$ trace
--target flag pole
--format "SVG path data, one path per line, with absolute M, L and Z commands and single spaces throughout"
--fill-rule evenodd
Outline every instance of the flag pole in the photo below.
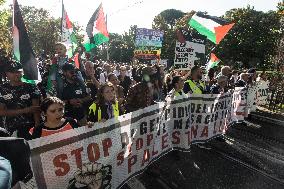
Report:
M 205 65 L 209 62 L 210 58 L 210 56 L 213 50 L 216 50 L 214 49 L 218 46 L 216 44 L 210 51 L 208 55 L 206 56 L 206 60 Z
M 62 12 L 61 16 L 62 14 L 61 21 L 61 38 L 60 36 L 62 42 L 62 38 L 63 28 L 62 30 L 63 26 L 63 20 L 64 14 L 63 16 L 64 12 L 64 7 L 63 0 L 61 1 L 62 3 Z
M 106 57 L 107 55 L 106 60 L 109 61 L 109 40 L 107 43 L 107 50 L 106 48 L 107 52 Z M 106 16 L 106 27 L 108 32 L 108 26 L 107 23 L 108 25 L 107 18 L 107 13 Z

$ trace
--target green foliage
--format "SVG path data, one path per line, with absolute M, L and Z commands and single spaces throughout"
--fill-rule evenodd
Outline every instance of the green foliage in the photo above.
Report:
M 9 24 L 9 19 L 11 16 L 11 12 L 7 10 L 1 10 L 0 13 L 0 45 L 0 49 L 3 49 L 6 55 L 12 51 L 12 43 L 11 32 L 11 28 Z
M 54 51 L 54 44 L 59 40 L 60 32 L 61 19 L 55 19 L 51 17 L 48 11 L 43 9 L 38 9 L 34 7 L 24 6 L 25 7 L 21 7 L 22 14 L 29 36 L 32 46 L 36 54 L 39 54 L 43 49 L 48 54 L 52 54 Z
M 6 0 L 0 0 L 0 5 L 4 4 Z
M 168 9 L 163 11 L 154 18 L 154 21 L 157 16 L 157 18 L 159 21 L 163 21 L 161 23 L 162 25 L 166 25 L 168 28 L 173 29 L 176 24 L 177 20 L 184 16 L 184 13 L 182 11 L 174 9 Z M 159 28 L 162 29 L 167 29 L 165 28 Z
M 41 8 L 39 9 L 34 7 L 26 6 L 20 6 L 21 11 L 26 27 L 33 49 L 36 54 L 40 54 L 43 49 L 46 53 L 51 55 L 54 54 L 55 49 L 54 48 L 55 43 L 60 40 L 61 22 L 61 18 L 56 19 L 50 16 L 49 12 L 46 10 Z M 11 33 L 12 27 L 12 15 L 11 10 L 4 10 L 0 12 L 0 20 L 1 26 L 5 26 L 0 28 L 0 48 L 4 48 L 6 52 L 11 52 L 12 48 L 12 37 Z M 82 29 L 77 23 L 72 23 L 75 30 L 75 34 L 77 39 L 79 43 L 83 41 L 83 37 L 80 33 Z
M 135 48 L 134 43 L 135 33 L 137 26 L 131 26 L 128 32 L 125 32 L 125 33 L 121 35 L 116 33 L 110 33 L 110 37 L 109 35 L 110 40 L 108 44 L 104 44 L 98 48 L 96 52 L 98 60 L 99 59 L 106 60 L 107 58 L 107 49 L 108 47 L 109 55 L 109 59 L 113 61 L 120 62 L 130 62 L 132 59 L 134 55 L 134 50 Z
M 257 11 L 252 8 L 248 6 L 247 8 L 238 9 L 234 9 L 227 11 L 224 17 L 229 20 L 236 23 L 232 29 L 218 46 L 217 45 L 216 51 L 220 59 L 222 59 L 225 64 L 229 64 L 236 65 L 235 62 L 242 62 L 245 67 L 256 67 L 263 68 L 271 66 L 271 56 L 275 56 L 277 42 L 279 35 L 280 27 L 279 23 L 280 17 L 274 11 L 270 11 L 266 13 L 261 11 Z
M 163 59 L 169 59 L 171 63 L 172 61 L 173 63 L 175 53 L 176 37 L 176 29 L 180 26 L 181 22 L 180 20 L 184 17 L 189 16 L 181 11 L 173 9 L 168 9 L 163 11 L 155 17 L 152 24 L 152 28 L 155 29 L 159 30 L 164 31 L 164 38 L 161 57 Z
M 283 3 L 279 3 L 278 8 L 278 14 L 274 11 L 270 11 L 265 13 L 261 11 L 257 11 L 250 7 L 230 10 L 225 13 L 224 18 L 236 23 L 235 25 L 225 37 L 218 46 L 207 40 L 206 43 L 206 54 L 210 54 L 211 50 L 215 47 L 214 51 L 224 64 L 236 66 L 236 62 L 242 62 L 244 67 L 257 67 L 261 69 L 269 68 L 273 67 L 274 59 L 275 55 L 281 55 L 283 59 L 283 54 L 277 47 L 284 44 L 279 42 L 280 37 L 283 36 L 283 29 L 280 28 L 280 20 L 283 7 Z M 153 28 L 165 31 L 164 39 L 161 58 L 167 58 L 173 61 L 174 57 L 174 50 L 176 37 L 175 32 L 177 28 L 187 28 L 191 31 L 195 32 L 193 29 L 188 27 L 188 21 L 195 12 L 194 11 L 188 12 L 178 19 L 175 14 L 171 19 L 169 14 L 164 13 L 172 10 L 170 9 L 161 13 L 154 18 L 152 25 Z M 176 20 L 174 25 L 169 24 L 170 20 Z M 166 14 L 166 17 L 161 16 Z

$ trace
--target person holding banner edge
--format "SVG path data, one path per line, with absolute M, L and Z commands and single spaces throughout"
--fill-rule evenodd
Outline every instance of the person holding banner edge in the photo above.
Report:
M 121 116 L 121 108 L 120 104 L 116 98 L 115 91 L 115 89 L 112 83 L 108 82 L 100 86 L 98 93 L 97 100 L 97 101 L 92 104 L 89 108 L 88 120 L 94 122 L 104 122 L 107 120 L 115 117 L 116 119 L 120 114 Z

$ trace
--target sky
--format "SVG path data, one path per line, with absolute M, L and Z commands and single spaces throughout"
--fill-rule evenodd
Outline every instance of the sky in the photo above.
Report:
M 71 22 L 77 22 L 85 28 L 91 16 L 102 1 L 105 14 L 107 14 L 108 22 L 108 30 L 112 33 L 119 33 L 121 34 L 129 29 L 131 25 L 136 25 L 141 28 L 151 28 L 154 17 L 162 11 L 166 9 L 176 9 L 184 12 L 188 12 L 192 10 L 199 11 L 206 11 L 209 15 L 219 16 L 223 15 L 228 10 L 235 8 L 240 8 L 245 7 L 248 5 L 253 6 L 257 10 L 263 11 L 265 12 L 269 10 L 276 10 L 277 3 L 282 0 L 104 0 L 100 1 L 92 0 L 64 0 L 64 5 Z M 61 17 L 62 12 L 61 3 L 62 0 L 18 0 L 18 4 L 26 6 L 34 6 L 38 8 L 43 8 L 49 11 L 52 16 L 57 17 Z M 12 0 L 6 0 L 6 6 L 12 4 Z

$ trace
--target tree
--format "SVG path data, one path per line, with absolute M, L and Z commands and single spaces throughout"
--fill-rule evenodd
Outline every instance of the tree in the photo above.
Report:
M 279 22 L 280 16 L 274 11 L 270 11 L 266 13 L 261 11 L 257 11 L 249 6 L 247 8 L 235 9 L 230 10 L 225 13 L 224 18 L 236 23 L 232 29 L 216 48 L 215 51 L 223 61 L 226 64 L 231 64 L 241 61 L 245 67 L 256 67 L 265 68 L 271 66 L 271 57 L 275 55 L 275 51 L 277 44 L 277 40 L 279 37 L 279 31 L 280 27 Z
M 109 39 L 110 37 L 110 39 L 108 44 L 104 44 L 98 47 L 95 51 L 96 57 L 99 59 L 106 60 L 107 56 L 107 48 L 108 48 L 110 60 L 118 62 L 130 62 L 132 59 L 134 55 L 134 48 L 135 50 L 134 41 L 135 33 L 137 26 L 130 26 L 130 27 L 129 31 L 121 35 L 116 33 L 110 33 Z
M 277 68 L 279 65 L 284 63 L 284 31 L 284 1 L 280 2 L 279 1 L 277 8 L 278 8 L 277 12 L 280 16 L 281 17 L 280 22 L 280 27 L 279 34 L 280 32 L 280 37 L 278 41 L 278 48 L 276 50 L 276 56 L 274 58 L 275 67 Z
M 26 6 L 21 6 L 22 15 L 27 29 L 32 46 L 36 54 L 38 54 L 43 50 L 48 54 L 53 54 L 54 52 L 54 44 L 59 41 L 60 33 L 60 31 L 61 19 L 56 19 L 50 16 L 49 12 L 47 10 L 41 9 L 43 8 L 38 9 L 34 7 Z
M 11 52 L 12 48 L 11 29 L 10 31 L 9 23 L 9 19 L 11 16 L 11 12 L 7 10 L 0 10 L 0 45 L 0 49 L 2 49 L 2 51 L 0 51 L 4 54 L 7 54 Z M 0 0 L 0 5 L 4 4 L 5 0 Z
M 44 49 L 45 53 L 52 55 L 56 49 L 54 47 L 56 42 L 60 41 L 61 22 L 61 18 L 55 18 L 51 17 L 48 11 L 44 9 L 40 8 L 40 9 L 34 7 L 26 6 L 20 6 L 21 11 L 31 43 L 33 49 L 36 54 L 40 54 Z M 11 52 L 12 48 L 12 37 L 11 33 L 12 29 L 12 7 L 11 10 L 4 10 L 0 11 L 0 20 L 1 26 L 5 26 L 0 28 L 0 47 L 4 49 L 8 52 Z M 79 34 L 82 30 L 80 26 L 76 23 L 72 23 L 75 30 L 76 35 L 78 42 L 82 42 L 83 36 Z
M 175 54 L 176 35 L 176 31 L 178 24 L 176 24 L 181 22 L 179 20 L 183 18 L 185 14 L 182 11 L 174 9 L 168 9 L 163 11 L 155 17 L 152 23 L 152 28 L 155 29 L 159 30 L 164 31 L 164 38 L 161 57 L 163 59 L 169 59 L 171 63 L 172 62 L 173 62 Z
M 156 16 L 157 17 L 163 20 L 165 22 L 162 24 L 166 24 L 170 29 L 173 29 L 175 25 L 177 20 L 184 16 L 184 13 L 182 11 L 174 9 L 168 9 L 161 12 L 161 13 Z

